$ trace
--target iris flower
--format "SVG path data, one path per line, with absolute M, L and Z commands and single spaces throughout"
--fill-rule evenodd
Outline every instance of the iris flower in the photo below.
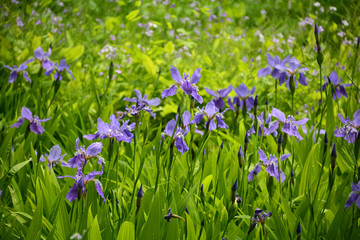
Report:
M 290 87 L 290 77 L 292 77 L 294 82 L 295 82 L 295 88 L 297 88 L 298 83 L 296 79 L 296 74 L 299 73 L 299 75 L 298 80 L 301 85 L 306 86 L 308 85 L 304 74 L 305 71 L 308 71 L 308 68 L 300 68 L 301 66 L 300 62 L 294 57 L 292 57 L 288 62 L 288 68 L 283 68 L 279 78 L 279 84 L 282 85 L 285 81 L 286 83 L 287 88 L 291 90 Z
M 40 62 L 45 70 L 47 70 L 53 67 L 54 65 L 54 63 L 49 59 L 51 54 L 51 48 L 48 49 L 48 52 L 44 52 L 42 48 L 40 47 L 38 47 L 34 52 L 35 58 L 40 61 Z
M 175 95 L 179 86 L 183 91 L 186 95 L 190 95 L 196 99 L 199 103 L 202 103 L 203 101 L 202 97 L 198 94 L 198 89 L 196 85 L 199 81 L 201 76 L 200 72 L 201 68 L 197 68 L 193 73 L 190 79 L 189 78 L 189 74 L 184 74 L 182 78 L 179 72 L 175 67 L 171 66 L 171 73 L 172 77 L 175 82 L 171 87 L 167 89 L 162 92 L 162 98 Z
M 149 99 L 146 98 L 149 97 L 145 94 L 143 97 L 140 91 L 135 89 L 134 91 L 137 97 L 131 98 L 127 98 L 126 96 L 123 100 L 131 102 L 136 103 L 136 105 L 132 105 L 130 108 L 127 106 L 125 112 L 118 111 L 119 116 L 120 114 L 120 119 L 124 118 L 128 113 L 132 116 L 138 116 L 142 110 L 147 111 L 151 116 L 155 118 L 156 114 L 153 111 L 150 106 L 157 106 L 161 103 L 159 98 Z
M 288 134 L 290 136 L 294 136 L 298 139 L 301 140 L 303 139 L 299 132 L 298 131 L 298 126 L 301 125 L 305 125 L 309 119 L 307 118 L 302 119 L 297 121 L 290 115 L 286 118 L 285 119 L 285 114 L 278 109 L 274 108 L 273 107 L 271 114 L 273 116 L 278 119 L 278 120 L 272 123 L 267 130 L 265 135 L 269 135 L 270 133 L 274 133 L 279 126 L 279 123 L 283 124 L 281 131 Z
M 354 143 L 354 142 L 356 138 L 359 133 L 360 127 L 360 109 L 358 110 L 357 110 L 353 116 L 353 121 L 349 121 L 351 120 L 347 117 L 345 120 L 344 117 L 340 114 L 338 114 L 338 116 L 340 120 L 344 125 L 344 126 L 340 128 L 335 130 L 334 135 L 337 137 L 341 137 L 345 139 L 349 144 Z
M 210 88 L 205 88 L 206 92 L 210 95 L 214 97 L 213 102 L 214 100 L 215 106 L 219 109 L 223 109 L 225 106 L 225 104 L 223 100 L 228 94 L 232 91 L 233 87 L 231 84 L 230 86 L 224 89 L 218 90 L 215 92 L 209 89 Z
M 89 160 L 89 159 L 94 158 L 99 158 L 97 159 L 103 161 L 103 160 L 101 156 L 99 156 L 99 155 L 102 150 L 102 143 L 100 142 L 96 142 L 89 145 L 87 149 L 83 146 L 79 147 L 79 138 L 77 138 L 75 148 L 77 151 L 74 157 L 69 159 L 68 163 L 62 162 L 62 165 L 66 167 L 73 168 L 81 169 L 83 169 Z
M 94 134 L 83 135 L 85 136 L 83 137 L 89 140 L 94 140 L 98 138 L 100 139 L 111 138 L 116 138 L 117 141 L 123 141 L 129 143 L 131 143 L 134 136 L 133 135 L 130 131 L 132 131 L 135 127 L 135 123 L 128 124 L 130 120 L 124 121 L 122 125 L 121 126 L 119 122 L 116 118 L 115 115 L 111 115 L 110 118 L 110 124 L 106 123 L 100 118 L 98 118 L 97 126 L 97 130 L 99 130 Z
M 61 148 L 58 146 L 60 145 L 54 145 L 50 150 L 50 152 L 48 156 L 45 152 L 44 157 L 42 154 L 39 161 L 40 162 L 47 161 L 49 170 L 49 172 L 51 171 L 51 167 L 52 167 L 59 162 L 63 160 L 63 159 L 66 154 L 62 155 L 61 154 Z
M 218 127 L 227 129 L 228 127 L 223 120 L 223 114 L 229 109 L 225 109 L 223 112 L 219 112 L 219 110 L 215 105 L 214 101 L 212 100 L 203 108 L 202 109 L 198 108 L 199 112 L 195 115 L 193 121 L 192 119 L 191 124 L 199 124 L 202 120 L 204 116 L 206 117 L 207 121 L 205 125 L 207 129 L 211 131 L 216 129 Z M 214 120 L 216 117 L 217 123 L 216 125 Z
M 355 201 L 357 206 L 359 209 L 360 207 L 360 179 L 358 183 L 358 184 L 351 183 L 351 191 L 349 198 L 346 203 L 345 205 L 345 209 L 349 208 Z
M 260 209 L 256 209 L 255 212 L 254 216 L 255 217 L 251 218 L 252 222 L 250 226 L 250 230 L 248 232 L 249 235 L 254 229 L 259 222 L 262 225 L 263 229 L 263 235 L 265 235 L 265 223 L 266 219 L 270 218 L 272 216 L 272 212 L 262 212 L 264 211 Z
M 270 75 L 276 79 L 279 79 L 280 77 L 281 72 L 285 67 L 286 69 L 286 64 L 289 60 L 290 56 L 285 57 L 283 61 L 282 62 L 279 56 L 272 57 L 269 53 L 266 54 L 267 57 L 267 61 L 269 66 L 258 71 L 258 77 L 264 77 L 270 74 L 272 74 Z
M 67 177 L 75 179 L 75 183 L 74 184 L 69 191 L 66 197 L 70 202 L 74 200 L 75 199 L 80 199 L 83 194 L 85 190 L 85 186 L 90 182 L 94 182 L 95 183 L 95 187 L 98 193 L 104 200 L 105 202 L 105 198 L 102 190 L 102 186 L 101 182 L 97 179 L 94 178 L 97 176 L 101 176 L 103 173 L 103 164 L 101 159 L 99 159 L 97 163 L 101 165 L 101 170 L 99 171 L 94 171 L 86 175 L 84 175 L 84 174 L 81 170 L 76 172 L 75 176 L 70 176 L 68 175 L 64 176 L 60 176 L 57 178 L 62 178 Z
M 71 70 L 70 69 L 70 65 L 67 65 L 65 59 L 62 59 L 59 64 L 59 66 L 57 63 L 49 68 L 45 73 L 46 76 L 48 76 L 55 70 L 54 76 L 54 80 L 56 81 L 60 80 L 60 82 L 63 78 L 63 73 L 66 72 L 70 74 L 72 76 L 73 80 L 75 79 L 73 74 Z
M 173 142 L 178 151 L 182 153 L 183 154 L 189 150 L 189 148 L 186 144 L 184 137 L 188 134 L 191 115 L 189 111 L 187 111 L 183 113 L 182 119 L 183 127 L 179 123 L 175 132 L 176 120 L 173 119 L 168 122 L 166 126 L 163 134 L 170 137 L 173 137 Z
M 259 148 L 259 149 L 258 153 L 262 162 L 262 163 L 257 164 L 253 170 L 249 173 L 248 177 L 248 181 L 252 181 L 255 175 L 257 175 L 261 170 L 261 165 L 266 167 L 266 171 L 270 174 L 270 176 L 274 177 L 279 181 L 278 161 L 278 159 L 275 155 L 271 154 L 270 153 L 269 160 L 267 157 L 265 153 Z M 291 154 L 285 154 L 280 157 L 281 161 L 283 161 L 288 158 Z M 283 183 L 286 177 L 283 171 L 280 171 L 281 177 L 281 183 Z
M 27 68 L 28 67 L 27 64 L 34 61 L 34 59 L 32 58 L 22 63 L 18 68 L 15 64 L 12 69 L 10 66 L 6 65 L 4 67 L 10 70 L 12 70 L 11 71 L 8 82 L 11 83 L 12 83 L 18 78 L 18 74 L 22 73 L 24 78 L 29 82 L 31 83 L 32 82 L 26 71 L 25 71 Z
M 39 119 L 39 117 L 35 115 L 33 118 L 32 112 L 28 109 L 29 108 L 23 107 L 21 110 L 21 117 L 17 120 L 19 121 L 11 126 L 12 127 L 14 127 L 19 128 L 25 121 L 26 119 L 30 124 L 30 130 L 36 134 L 40 134 L 40 135 L 44 132 L 44 128 L 41 126 L 41 122 L 45 122 L 51 119 L 51 117 L 46 119 Z
M 134 89 L 134 91 L 136 95 L 136 97 L 131 98 L 125 97 L 123 100 L 131 102 L 136 103 L 136 105 L 144 104 L 148 106 L 158 106 L 160 104 L 161 100 L 159 98 L 149 99 L 148 101 L 148 95 L 146 94 L 145 93 L 143 97 L 140 91 L 136 89 Z
M 261 114 L 257 116 L 258 125 L 259 129 L 258 135 L 261 136 L 264 127 L 264 134 L 265 136 L 271 134 L 269 133 L 274 133 L 275 138 L 277 136 L 277 132 L 276 131 L 272 132 L 269 132 L 267 128 L 266 129 L 265 124 L 269 124 L 271 121 L 271 114 L 268 114 L 268 115 L 265 121 L 264 119 L 264 112 L 261 113 Z M 251 128 L 248 132 L 249 136 L 250 135 L 256 132 L 254 128 L 254 124 L 255 120 L 254 115 L 250 113 L 248 113 L 251 119 L 253 120 L 253 124 Z
M 251 90 L 243 83 L 241 84 L 240 84 L 238 88 L 235 87 L 234 89 L 237 95 L 237 100 L 235 96 L 233 103 L 230 98 L 230 101 L 228 98 L 228 103 L 231 110 L 235 111 L 234 104 L 236 104 L 242 109 L 243 109 L 245 105 L 247 107 L 247 111 L 250 111 L 251 109 L 254 105 L 254 98 L 250 95 L 254 94 L 255 90 L 255 87 L 251 88 L 253 89 Z
M 323 91 L 327 88 L 330 83 L 331 82 L 334 87 L 333 98 L 335 100 L 341 98 L 341 94 L 342 95 L 347 98 L 347 94 L 345 88 L 350 86 L 353 84 L 341 84 L 342 80 L 340 77 L 340 81 L 338 75 L 335 70 L 333 73 L 332 71 L 327 79 L 324 75 L 325 82 L 322 88 Z
M 94 181 L 96 189 L 99 195 L 105 200 L 105 198 L 103 194 L 101 182 L 94 177 L 103 175 L 103 167 L 104 159 L 99 155 L 102 150 L 102 143 L 100 142 L 92 143 L 86 150 L 84 146 L 79 147 L 79 137 L 76 141 L 75 148 L 77 151 L 74 157 L 70 159 L 68 163 L 62 162 L 62 165 L 66 167 L 75 168 L 76 166 L 77 170 L 75 176 L 71 176 L 67 175 L 57 177 L 60 178 L 69 177 L 75 179 L 75 182 L 73 186 L 69 191 L 67 195 L 67 199 L 71 202 L 75 199 L 80 199 L 81 195 L 85 192 L 85 187 L 88 183 Z M 86 165 L 91 158 L 98 158 L 97 162 L 101 167 L 101 171 L 93 171 L 86 175 L 83 172 Z

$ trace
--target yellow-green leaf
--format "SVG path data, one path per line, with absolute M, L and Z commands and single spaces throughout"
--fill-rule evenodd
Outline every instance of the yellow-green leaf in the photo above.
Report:
M 174 50 L 175 49 L 174 45 L 172 41 L 169 41 L 165 46 L 165 51 L 169 54 L 171 54 Z
M 154 64 L 150 57 L 146 56 L 148 55 L 143 54 L 143 64 L 148 72 L 149 73 L 154 76 L 156 75 L 156 72 Z
M 71 62 L 79 58 L 83 55 L 84 51 L 84 47 L 83 45 L 79 45 L 77 46 L 63 49 L 61 52 L 61 53 L 65 58 L 67 62 Z
M 138 8 L 137 10 L 131 11 L 126 17 L 127 20 L 129 21 L 133 20 L 138 14 L 139 12 Z
M 122 224 L 119 232 L 117 238 L 117 240 L 128 239 L 126 240 L 131 240 L 135 239 L 135 227 L 133 223 L 131 222 L 127 222 L 127 221 Z

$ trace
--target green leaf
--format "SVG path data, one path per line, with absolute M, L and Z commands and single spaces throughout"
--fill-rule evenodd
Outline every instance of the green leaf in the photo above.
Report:
M 83 45 L 77 45 L 77 46 L 66 48 L 61 51 L 61 56 L 62 54 L 65 58 L 67 62 L 74 62 L 72 61 L 76 60 L 82 56 L 84 52 L 85 48 Z
M 308 181 L 310 181 L 309 179 L 312 177 L 310 173 L 313 165 L 315 161 L 314 158 L 314 157 L 319 155 L 315 154 L 314 154 L 317 148 L 318 144 L 315 144 L 312 148 L 310 152 L 307 157 L 305 164 L 302 170 L 300 185 L 299 190 L 299 194 L 303 194 L 305 191 L 309 183 Z
M 146 56 L 148 55 L 143 54 L 142 58 L 143 60 L 143 64 L 148 73 L 149 73 L 153 76 L 157 75 L 156 74 L 156 72 L 154 64 L 150 57 Z
M 147 240 L 155 239 L 153 240 L 161 239 L 160 222 L 160 220 L 163 220 L 161 214 L 160 216 L 161 209 L 160 211 L 160 206 L 159 189 L 155 194 L 154 198 L 153 199 L 147 222 L 146 222 L 140 239 L 149 239 Z
M 133 223 L 131 222 L 127 222 L 127 221 L 122 224 L 119 232 L 117 238 L 117 240 L 127 239 L 130 240 L 135 239 L 135 227 Z
M 98 223 L 97 216 L 96 216 L 90 227 L 89 234 L 89 236 L 88 234 L 90 240 L 100 240 L 102 239 L 100 229 Z M 91 210 L 88 211 L 91 212 Z
M 42 197 L 41 195 L 36 199 L 38 200 L 36 209 L 29 228 L 27 232 L 27 236 L 26 239 L 33 240 L 40 239 L 41 232 L 42 228 L 42 220 L 43 210 Z
M 174 45 L 172 41 L 169 41 L 165 46 L 165 51 L 169 54 L 171 54 L 175 49 Z
M 131 11 L 126 17 L 127 20 L 129 21 L 133 20 L 138 14 L 139 12 L 138 8 L 137 10 Z
M 13 176 L 21 169 L 31 161 L 29 160 L 20 163 L 14 166 L 6 173 L 4 177 L 0 179 L 0 189 L 6 189 L 10 182 Z
M 40 7 L 43 8 L 49 5 L 52 1 L 53 0 L 44 0 L 40 3 Z
M 196 239 L 195 230 L 194 225 L 190 216 L 186 212 L 186 216 L 187 232 L 187 236 L 188 238 L 186 239 Z

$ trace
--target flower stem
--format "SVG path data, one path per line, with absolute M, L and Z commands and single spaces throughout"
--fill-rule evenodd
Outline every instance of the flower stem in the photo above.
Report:
M 169 159 L 168 174 L 167 187 L 166 191 L 168 200 L 170 199 L 169 196 L 169 186 L 171 174 L 171 168 L 173 159 L 174 151 L 174 142 L 172 142 L 170 148 L 170 155 Z
M 277 89 L 278 81 L 279 80 L 275 79 L 275 106 L 277 106 Z
M 319 109 L 321 109 L 322 103 L 323 105 L 322 90 L 322 70 L 321 65 L 319 65 L 320 69 L 320 86 L 321 100 Z M 322 122 L 323 116 L 323 112 L 324 112 L 322 109 L 321 114 L 320 121 L 318 129 L 318 133 L 316 138 L 316 142 L 318 142 L 318 140 L 320 133 Z M 325 109 L 325 104 L 324 107 Z

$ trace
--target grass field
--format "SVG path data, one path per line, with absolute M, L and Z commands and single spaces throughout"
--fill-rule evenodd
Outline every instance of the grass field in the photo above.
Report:
M 360 28 L 360 2 L 356 1 L 234 1 L 230 0 L 216 1 L 126 1 L 104 0 L 72 1 L 48 0 L 36 1 L 8 0 L 0 3 L 0 226 L 0 239 L 267 239 L 360 239 L 360 66 L 359 62 Z

